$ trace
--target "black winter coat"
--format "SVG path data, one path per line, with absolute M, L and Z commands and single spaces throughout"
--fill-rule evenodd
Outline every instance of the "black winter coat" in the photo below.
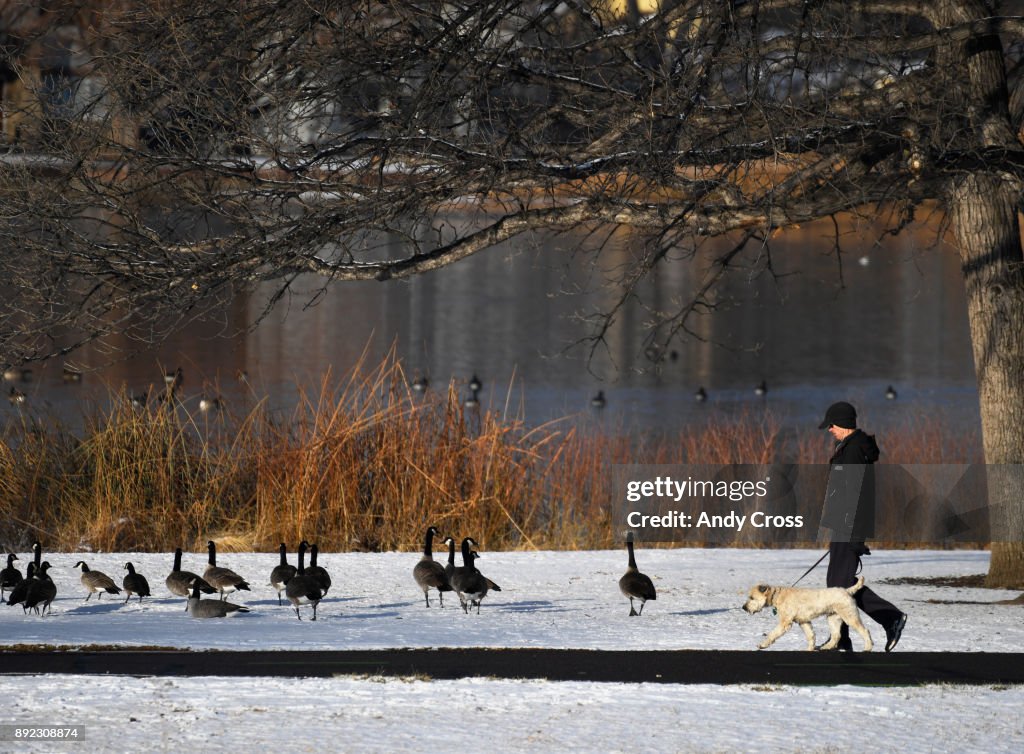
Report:
M 837 443 L 830 461 L 829 481 L 823 508 L 821 525 L 833 531 L 832 541 L 863 541 L 874 536 L 875 506 L 875 482 L 873 465 L 879 458 L 880 452 L 874 438 L 858 429 L 842 441 Z

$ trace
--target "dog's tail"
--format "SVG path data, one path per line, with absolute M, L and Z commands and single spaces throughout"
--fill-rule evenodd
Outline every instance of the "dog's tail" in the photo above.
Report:
M 864 576 L 859 576 L 855 584 L 845 590 L 851 595 L 854 594 L 862 588 L 864 584 Z

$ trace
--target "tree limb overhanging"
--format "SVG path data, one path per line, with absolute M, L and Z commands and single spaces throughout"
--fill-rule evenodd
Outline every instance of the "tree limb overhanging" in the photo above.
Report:
M 926 203 L 942 207 L 961 176 L 991 174 L 1018 193 L 1024 179 L 1024 154 L 1010 113 L 982 122 L 969 106 L 970 63 L 982 51 L 998 48 L 1007 71 L 1017 70 L 1024 20 L 1016 3 L 769 1 L 636 3 L 646 14 L 617 14 L 618 2 L 422 2 L 294 3 L 165 0 L 158 3 L 85 2 L 39 12 L 32 3 L 9 3 L 0 17 L 5 111 L 0 254 L 8 277 L 0 313 L 0 357 L 7 363 L 51 357 L 115 332 L 149 344 L 244 289 L 309 273 L 331 281 L 400 279 L 432 271 L 523 235 L 603 226 L 631 228 L 648 251 L 616 281 L 622 303 L 673 257 L 692 256 L 705 238 L 735 235 L 705 279 L 717 280 L 750 238 L 763 246 L 773 230 L 830 216 L 889 208 L 895 225 Z M 687 318 L 713 302 L 713 284 L 654 316 L 652 340 L 661 343 L 688 331 Z M 597 315 L 591 336 L 600 340 L 615 312 Z M 968 65 L 944 65 L 944 50 L 960 49 Z

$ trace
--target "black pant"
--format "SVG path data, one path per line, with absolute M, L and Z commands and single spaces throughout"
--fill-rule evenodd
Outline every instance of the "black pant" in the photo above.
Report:
M 827 587 L 848 587 L 856 583 L 861 554 L 868 552 L 863 542 L 831 542 L 829 548 L 829 562 L 826 580 Z M 884 627 L 888 627 L 902 614 L 900 610 L 877 594 L 865 585 L 853 595 L 858 607 L 875 621 Z M 849 638 L 849 628 L 844 622 L 841 632 L 841 640 Z

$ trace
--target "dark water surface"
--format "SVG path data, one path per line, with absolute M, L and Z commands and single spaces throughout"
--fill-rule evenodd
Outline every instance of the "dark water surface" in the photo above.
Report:
M 80 384 L 64 382 L 60 363 L 34 368 L 31 379 L 16 385 L 29 396 L 25 408 L 3 407 L 8 421 L 22 412 L 56 415 L 73 424 L 85 405 L 106 403 L 110 389 L 141 393 L 179 365 L 185 374 L 182 399 L 196 409 L 201 394 L 220 394 L 228 406 L 244 404 L 236 373 L 244 370 L 256 395 L 267 395 L 271 406 L 285 411 L 296 401 L 296 384 L 315 388 L 328 369 L 340 379 L 367 348 L 369 363 L 377 363 L 394 343 L 410 378 L 421 372 L 440 390 L 452 377 L 464 383 L 475 373 L 483 380 L 482 404 L 497 409 L 509 403 L 533 424 L 568 414 L 587 425 L 678 431 L 708 417 L 769 412 L 781 422 L 795 426 L 815 425 L 830 402 L 845 398 L 859 407 L 863 426 L 879 429 L 930 416 L 952 429 L 976 432 L 980 425 L 962 279 L 955 253 L 944 247 L 928 249 L 929 233 L 908 234 L 873 247 L 870 237 L 850 242 L 839 263 L 830 242 L 812 231 L 797 231 L 775 239 L 770 249 L 751 249 L 747 262 L 770 251 L 777 277 L 736 272 L 724 287 L 717 310 L 694 321 L 698 335 L 673 344 L 656 364 L 644 348 L 646 314 L 637 306 L 623 312 L 606 343 L 588 363 L 586 348 L 569 348 L 588 333 L 578 316 L 610 304 L 614 296 L 598 284 L 628 258 L 632 241 L 626 236 L 615 238 L 602 253 L 599 270 L 590 270 L 588 257 L 568 255 L 569 238 L 506 245 L 415 280 L 337 284 L 313 306 L 306 306 L 318 281 L 303 281 L 255 331 L 237 335 L 258 312 L 271 287 L 246 300 L 236 300 L 217 323 L 197 325 L 148 354 L 105 366 L 108 356 L 87 350 L 74 355 L 74 363 L 87 369 Z M 704 254 L 695 261 L 671 262 L 642 291 L 646 304 L 668 310 L 699 282 L 708 261 Z M 591 407 L 591 397 L 603 389 L 608 405 L 601 412 Z M 706 403 L 693 399 L 699 386 L 708 393 Z M 763 379 L 769 390 L 763 397 L 753 390 Z M 889 384 L 899 393 L 894 401 L 884 397 Z

